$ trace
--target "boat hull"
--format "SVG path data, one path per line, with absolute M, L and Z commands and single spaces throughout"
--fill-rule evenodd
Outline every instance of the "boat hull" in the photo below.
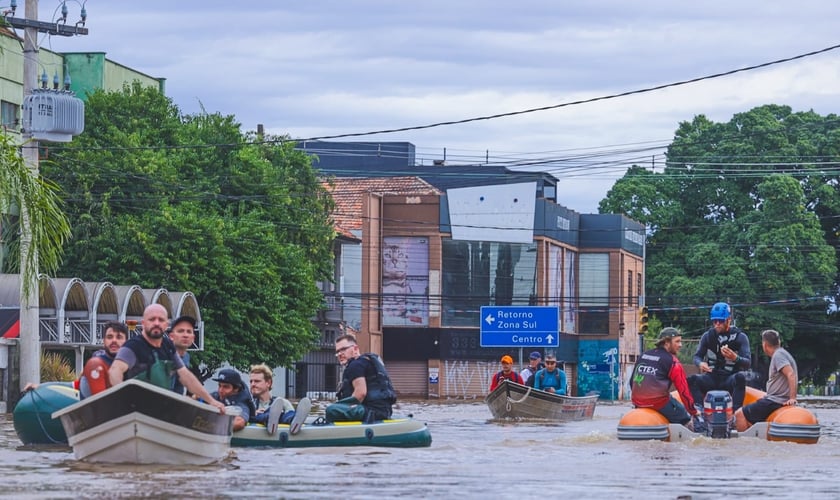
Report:
M 484 399 L 495 419 L 541 419 L 557 421 L 571 421 L 591 419 L 598 399 L 598 395 L 577 397 L 558 395 L 539 390 L 507 380 L 503 380 L 498 387 Z
M 23 394 L 13 412 L 13 422 L 16 433 L 21 441 L 26 445 L 42 445 L 67 444 L 67 436 L 59 419 L 52 419 L 53 412 L 69 406 L 79 401 L 79 393 L 69 383 L 55 382 L 47 382 Z
M 228 455 L 230 436 L 210 435 L 163 421 L 138 412 L 134 412 L 102 424 L 70 437 L 68 442 L 72 447 L 76 459 L 93 463 L 124 464 L 199 465 L 214 464 Z
M 54 413 L 52 417 L 60 419 L 77 459 L 97 463 L 173 464 L 185 465 L 205 465 L 225 458 L 229 450 L 233 416 L 221 415 L 216 408 L 141 381 L 130 380 Z
M 820 425 L 815 415 L 807 409 L 800 407 L 782 407 L 773 412 L 766 422 L 759 422 L 741 432 L 731 431 L 731 437 L 749 437 L 763 439 L 770 441 L 783 441 L 807 444 L 816 444 L 820 436 Z M 656 411 L 648 408 L 636 408 L 624 415 L 619 422 L 617 430 L 618 440 L 645 440 L 684 441 L 694 439 L 705 435 L 693 432 L 681 424 L 669 423 L 666 418 Z M 745 406 L 763 397 L 764 393 L 748 386 L 744 402 Z
M 249 425 L 233 434 L 231 445 L 235 447 L 277 447 L 286 448 L 309 447 L 344 446 L 411 447 L 427 447 L 431 445 L 431 434 L 426 424 L 410 418 L 396 418 L 365 425 L 361 422 L 340 422 L 321 425 L 305 424 L 297 434 L 293 435 L 289 432 L 289 425 L 279 425 L 275 435 L 269 435 L 264 425 Z

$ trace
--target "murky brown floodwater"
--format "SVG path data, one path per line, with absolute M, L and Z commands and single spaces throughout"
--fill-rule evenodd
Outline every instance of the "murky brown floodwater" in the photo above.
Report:
M 816 412 L 824 429 L 818 445 L 767 442 L 751 438 L 714 441 L 702 438 L 689 443 L 631 442 L 616 440 L 616 427 L 619 417 L 631 408 L 626 404 L 600 404 L 592 421 L 553 425 L 530 423 L 502 424 L 489 421 L 490 415 L 483 402 L 416 402 L 400 404 L 398 414 L 411 413 L 429 424 L 433 437 L 432 447 L 417 449 L 349 448 L 269 449 L 235 449 L 227 464 L 201 468 L 105 466 L 76 463 L 70 451 L 19 450 L 10 415 L 0 415 L 0 498 L 329 498 L 356 499 L 427 498 L 609 498 L 723 498 L 837 498 L 840 493 L 840 400 L 812 402 L 806 406 Z

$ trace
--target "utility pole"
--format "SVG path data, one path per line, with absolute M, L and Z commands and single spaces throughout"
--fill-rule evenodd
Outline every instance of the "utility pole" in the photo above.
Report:
M 24 276 L 24 260 L 32 243 L 32 230 L 28 213 L 23 203 L 20 208 L 21 213 L 20 250 L 21 261 L 20 278 L 21 285 L 19 318 L 20 322 L 20 390 L 29 382 L 40 382 L 40 344 L 38 262 L 37 251 L 30 264 L 35 267 L 34 283 L 25 284 Z M 24 99 L 32 93 L 37 77 L 39 62 L 37 37 L 39 33 L 46 33 L 65 36 L 87 34 L 88 30 L 78 24 L 83 24 L 86 14 L 83 9 L 82 21 L 74 26 L 68 26 L 59 22 L 45 23 L 38 21 L 38 0 L 25 0 L 24 19 L 8 17 L 4 20 L 14 27 L 24 29 L 24 56 L 23 89 Z M 24 130 L 22 135 L 23 141 L 22 152 L 24 161 L 33 176 L 39 176 L 39 142 L 33 139 L 31 130 Z M 64 21 L 66 21 L 66 9 L 63 9 Z
M 35 283 L 30 283 L 26 294 L 27 285 L 24 281 L 23 264 L 32 242 L 32 230 L 25 205 L 21 205 L 20 253 L 21 259 L 20 280 L 21 284 L 20 307 L 20 387 L 21 391 L 27 382 L 40 383 L 40 347 L 38 273 L 35 273 Z M 37 39 L 38 31 L 33 27 L 26 27 L 24 31 L 24 58 L 23 89 L 24 97 L 31 94 L 36 81 L 39 62 Z M 31 131 L 25 130 L 23 134 L 23 158 L 33 176 L 39 176 L 38 141 L 32 139 Z M 25 0 L 25 19 L 30 20 L 38 20 L 38 0 Z M 36 252 L 31 263 L 38 270 L 38 257 Z

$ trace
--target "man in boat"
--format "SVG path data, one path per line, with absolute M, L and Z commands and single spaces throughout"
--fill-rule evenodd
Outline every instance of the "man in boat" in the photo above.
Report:
M 631 381 L 632 402 L 636 408 L 650 408 L 660 412 L 669 422 L 687 425 L 692 431 L 691 417 L 698 414 L 687 383 L 684 369 L 676 356 L 682 345 L 681 332 L 674 327 L 666 327 L 660 333 L 656 348 L 643 353 L 635 367 Z M 670 387 L 673 384 L 685 406 L 670 394 Z
M 175 347 L 177 353 L 186 367 L 190 369 L 190 356 L 188 349 L 194 344 L 195 336 L 196 321 L 193 317 L 186 315 L 182 315 L 174 320 L 171 324 L 169 331 L 169 337 Z M 181 394 L 185 394 L 186 390 L 184 386 L 179 381 L 177 376 L 173 376 L 173 390 Z
M 344 366 L 341 384 L 337 393 L 337 402 L 329 405 L 326 409 L 326 418 L 327 422 L 348 421 L 360 421 L 367 423 L 391 418 L 392 407 L 396 400 L 396 394 L 389 376 L 381 359 L 374 353 L 361 354 L 354 335 L 345 333 L 335 340 L 336 356 L 340 364 Z
M 755 402 L 741 408 L 735 412 L 736 429 L 740 432 L 747 430 L 754 423 L 766 421 L 770 414 L 781 407 L 796 405 L 798 382 L 798 372 L 797 365 L 792 355 L 780 346 L 780 334 L 774 330 L 766 330 L 761 334 L 763 351 L 770 357 L 769 375 L 766 387 L 766 395 Z
M 98 393 L 110 387 L 108 375 L 108 370 L 112 364 L 119 349 L 126 343 L 128 335 L 128 328 L 123 322 L 109 321 L 103 325 L 103 344 L 104 349 L 96 351 L 84 366 L 83 374 L 79 379 L 79 394 L 82 399 Z
M 116 385 L 130 378 L 138 378 L 167 389 L 172 389 L 171 373 L 173 369 L 177 373 L 179 380 L 188 390 L 219 410 L 223 415 L 225 405 L 213 398 L 196 377 L 185 367 L 172 342 L 165 333 L 168 326 L 168 312 L 162 305 L 155 303 L 146 307 L 141 321 L 142 327 L 141 334 L 130 339 L 120 348 L 108 372 L 111 385 Z
M 560 395 L 566 395 L 566 375 L 564 371 L 558 367 L 558 363 L 554 354 L 547 354 L 545 361 L 546 367 L 536 372 L 534 379 L 533 388 Z
M 490 392 L 496 389 L 503 379 L 507 379 L 520 384 L 524 384 L 522 377 L 512 369 L 513 365 L 513 358 L 509 355 L 502 356 L 500 361 L 502 369 L 493 376 L 491 381 Z
M 524 382 L 524 384 L 533 387 L 534 385 L 534 381 L 533 376 L 541 369 L 545 368 L 545 364 L 542 363 L 542 355 L 537 351 L 533 351 L 529 356 L 529 365 L 519 373 Z
M 103 325 L 103 349 L 97 350 L 85 364 L 82 375 L 72 383 L 73 387 L 78 390 L 80 400 L 102 391 L 110 387 L 108 371 L 117 353 L 127 340 L 128 329 L 125 323 L 110 321 Z M 37 388 L 39 384 L 29 382 L 25 387 L 23 392 Z
M 221 402 L 226 406 L 234 406 L 240 410 L 240 414 L 234 417 L 233 426 L 233 431 L 237 431 L 243 429 L 247 424 L 251 416 L 254 412 L 254 404 L 250 392 L 246 387 L 238 371 L 234 369 L 227 368 L 219 371 L 216 377 L 212 379 L 218 383 L 218 390 L 212 393 L 211 397 Z
M 743 404 L 746 387 L 746 373 L 751 367 L 751 356 L 748 336 L 743 331 L 731 324 L 732 316 L 730 306 L 722 301 L 713 305 L 710 315 L 713 326 L 702 335 L 693 359 L 700 373 L 687 378 L 694 403 L 702 406 L 706 392 L 710 390 L 725 390 L 731 394 L 733 402 L 733 410 L 737 411 Z
M 273 372 L 265 363 L 252 365 L 250 371 L 250 390 L 255 410 L 248 422 L 266 424 L 268 433 L 273 435 L 276 431 L 278 422 L 290 425 L 290 433 L 297 435 L 311 408 L 311 401 L 305 397 L 299 401 L 297 411 L 286 398 L 272 396 L 271 391 L 273 384 Z

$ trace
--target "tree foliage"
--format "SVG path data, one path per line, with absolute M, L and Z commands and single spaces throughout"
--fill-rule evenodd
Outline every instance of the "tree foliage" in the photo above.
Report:
M 0 210 L 4 215 L 1 223 L 3 246 L 0 250 L 0 267 L 4 273 L 20 273 L 23 285 L 22 292 L 28 295 L 32 293 L 31 284 L 35 283 L 40 269 L 48 273 L 56 270 L 61 263 L 63 247 L 71 233 L 68 219 L 63 212 L 57 186 L 39 176 L 35 176 L 20 155 L 19 148 L 8 135 L 3 132 L 0 136 Z M 21 259 L 20 223 L 21 207 L 28 213 L 28 223 L 30 243 Z
M 697 336 L 708 328 L 708 308 L 715 301 L 726 301 L 734 306 L 736 323 L 750 334 L 754 351 L 760 352 L 760 332 L 769 328 L 779 330 L 799 361 L 801 375 L 821 379 L 837 367 L 840 356 L 840 330 L 835 308 L 840 280 L 840 255 L 836 251 L 840 236 L 840 119 L 834 114 L 823 117 L 811 111 L 794 113 L 788 106 L 768 105 L 735 115 L 728 123 L 715 123 L 700 115 L 678 126 L 662 172 L 653 172 L 635 165 L 614 186 L 599 206 L 601 213 L 623 213 L 647 225 L 648 233 L 646 260 L 646 299 L 653 313 L 667 325 L 680 326 L 688 337 Z
M 321 186 L 305 154 L 294 150 L 291 142 L 274 136 L 255 142 L 232 117 L 206 113 L 182 116 L 178 108 L 158 91 L 135 84 L 116 92 L 95 91 L 87 100 L 85 134 L 75 139 L 68 148 L 52 154 L 53 162 L 42 170 L 67 192 L 67 204 L 74 235 L 62 273 L 87 280 L 139 284 L 144 287 L 194 291 L 205 323 L 205 351 L 198 356 L 213 368 L 226 361 L 243 368 L 255 362 L 286 366 L 301 358 L 318 338 L 312 320 L 323 301 L 315 282 L 331 279 L 333 230 L 329 221 L 331 199 Z

